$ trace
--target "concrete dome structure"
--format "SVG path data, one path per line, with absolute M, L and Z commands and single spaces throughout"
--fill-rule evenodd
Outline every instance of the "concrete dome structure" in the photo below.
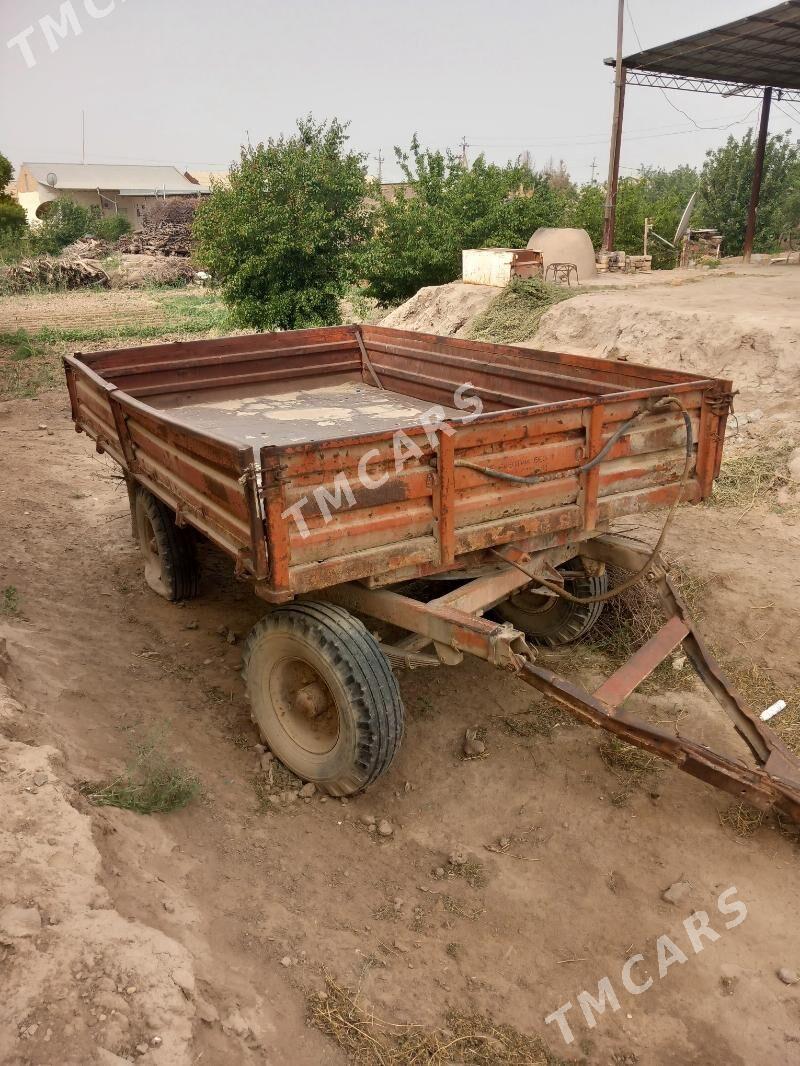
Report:
M 527 247 L 542 252 L 545 272 L 550 262 L 567 262 L 576 264 L 580 283 L 596 276 L 595 255 L 591 240 L 586 230 L 577 228 L 557 228 L 539 227 L 529 241 Z

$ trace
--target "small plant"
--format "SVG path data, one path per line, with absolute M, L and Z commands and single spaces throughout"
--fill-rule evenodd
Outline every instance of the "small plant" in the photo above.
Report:
M 166 813 L 183 808 L 201 792 L 199 779 L 177 763 L 163 748 L 163 733 L 149 737 L 137 745 L 134 758 L 123 775 L 105 784 L 85 783 L 80 790 L 92 802 L 100 806 L 114 806 L 143 814 Z
M 41 348 L 27 330 L 21 329 L 13 332 L 0 332 L 0 349 L 9 349 L 8 358 L 15 363 L 26 360 L 41 354 Z
M 19 613 L 20 607 L 20 602 L 18 590 L 12 585 L 8 585 L 3 589 L 2 606 L 2 613 L 10 615 L 15 615 Z
M 131 232 L 131 225 L 128 219 L 123 215 L 117 214 L 102 216 L 96 213 L 91 223 L 91 235 L 99 239 L 114 243 L 121 237 Z

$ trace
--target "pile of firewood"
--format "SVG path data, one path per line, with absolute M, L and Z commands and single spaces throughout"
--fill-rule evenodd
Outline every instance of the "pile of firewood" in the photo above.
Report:
M 109 287 L 109 276 L 96 262 L 76 256 L 65 256 L 57 258 L 43 256 L 26 260 L 4 269 L 0 277 L 0 286 L 5 292 L 19 293 L 38 288 L 57 290 L 76 289 L 89 286 Z
M 199 202 L 199 197 L 180 197 L 165 200 L 158 203 L 146 212 L 142 230 L 121 238 L 117 245 L 118 250 L 124 253 L 169 256 L 189 256 L 191 252 L 191 230 L 193 217 Z
M 119 251 L 130 254 L 145 254 L 167 256 L 190 256 L 191 239 L 188 227 L 169 223 L 163 223 L 156 229 L 151 230 L 146 228 L 139 232 L 128 235 L 120 239 L 117 245 Z

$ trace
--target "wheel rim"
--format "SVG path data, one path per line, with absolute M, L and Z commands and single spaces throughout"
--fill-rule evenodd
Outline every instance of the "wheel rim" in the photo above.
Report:
M 308 662 L 295 657 L 285 657 L 274 663 L 268 681 L 269 696 L 278 722 L 291 741 L 311 754 L 322 755 L 332 751 L 339 738 L 339 715 L 336 703 L 322 675 Z
M 510 601 L 517 610 L 525 615 L 541 616 L 555 609 L 558 603 L 558 597 L 542 595 L 532 592 L 520 592 L 510 597 Z
M 144 574 L 147 584 L 155 591 L 165 596 L 168 591 L 164 579 L 162 562 L 155 530 L 149 515 L 143 510 L 139 510 L 138 519 L 139 542 L 144 556 Z

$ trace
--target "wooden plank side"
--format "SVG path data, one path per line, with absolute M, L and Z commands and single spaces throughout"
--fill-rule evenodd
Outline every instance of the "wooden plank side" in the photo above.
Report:
M 303 378 L 322 378 L 332 375 L 360 372 L 360 361 L 351 353 L 336 351 L 327 356 L 315 355 L 312 362 L 298 360 L 297 364 L 270 367 L 259 362 L 241 364 L 231 361 L 204 368 L 200 372 L 193 369 L 180 367 L 167 371 L 137 375 L 121 375 L 113 379 L 119 388 L 133 396 L 161 395 L 176 392 L 196 392 L 211 388 L 215 389 L 246 385 L 257 386 L 283 381 L 293 381 Z
M 183 519 L 194 525 L 236 558 L 237 562 L 258 576 L 265 574 L 266 560 L 263 525 L 259 504 L 247 480 L 253 470 L 253 454 L 250 448 L 225 442 L 172 421 L 166 412 L 157 411 L 116 389 L 108 397 L 116 410 L 117 424 L 124 420 L 130 453 L 129 467 L 134 476 L 172 506 Z
M 196 353 L 190 352 L 180 359 L 165 357 L 159 359 L 143 358 L 142 352 L 146 353 L 148 349 L 131 349 L 126 363 L 117 357 L 111 367 L 102 361 L 93 368 L 103 373 L 111 381 L 118 384 L 120 377 L 157 373 L 167 371 L 198 369 L 230 363 L 243 365 L 258 362 L 268 366 L 289 365 L 303 357 L 311 362 L 316 357 L 357 350 L 355 342 L 331 342 L 279 347 L 260 346 L 254 350 L 205 353 L 202 348 Z
M 486 362 L 499 358 L 518 361 L 522 365 L 539 365 L 544 369 L 558 367 L 590 372 L 594 380 L 609 380 L 628 387 L 637 387 L 636 381 L 648 382 L 652 385 L 683 383 L 702 380 L 701 376 L 680 371 L 672 371 L 634 363 L 598 359 L 594 357 L 554 352 L 520 346 L 507 345 L 393 329 L 381 326 L 363 325 L 362 334 L 367 348 L 376 343 L 412 345 L 430 352 L 445 354 L 454 353 L 473 354 L 476 359 Z
M 237 356 L 252 353 L 279 352 L 287 348 L 306 345 L 346 344 L 355 343 L 353 327 L 340 326 L 268 333 L 260 333 L 221 338 L 170 342 L 79 354 L 80 360 L 101 374 L 129 364 L 132 360 L 138 363 L 173 361 L 178 362 L 206 356 Z

